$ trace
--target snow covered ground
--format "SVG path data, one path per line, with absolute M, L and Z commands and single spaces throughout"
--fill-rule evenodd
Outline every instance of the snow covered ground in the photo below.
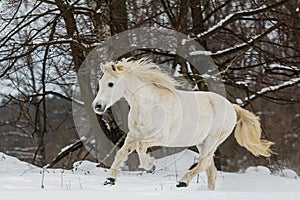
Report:
M 189 151 L 184 151 L 176 155 L 178 159 L 174 161 L 175 156 L 171 156 L 155 161 L 158 169 L 155 174 L 150 174 L 139 172 L 121 172 L 119 177 L 115 186 L 103 186 L 102 184 L 108 171 L 96 167 L 96 164 L 86 161 L 75 163 L 73 170 L 51 169 L 44 170 L 44 174 L 43 189 L 41 188 L 43 176 L 43 169 L 36 167 L 4 154 L 0 152 L 0 200 L 33 200 L 40 199 L 45 200 L 70 199 L 74 200 L 93 199 L 114 199 L 118 200 L 122 199 L 139 200 L 167 199 L 178 200 L 190 199 L 229 200 L 257 200 L 261 199 L 268 200 L 300 200 L 300 180 L 296 173 L 291 170 L 285 170 L 286 177 L 271 175 L 269 170 L 264 167 L 250 167 L 243 173 L 232 173 L 218 172 L 216 191 L 207 191 L 206 176 L 204 172 L 193 180 L 188 188 L 176 188 L 175 185 L 178 180 L 195 159 L 195 154 Z

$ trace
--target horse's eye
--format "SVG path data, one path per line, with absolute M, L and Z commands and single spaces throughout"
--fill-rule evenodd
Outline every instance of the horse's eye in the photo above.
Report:
M 114 84 L 111 82 L 109 82 L 108 85 L 109 87 L 113 87 Z

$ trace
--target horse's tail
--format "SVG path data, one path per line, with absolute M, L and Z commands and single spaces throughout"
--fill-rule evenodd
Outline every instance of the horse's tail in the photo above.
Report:
M 233 104 L 235 110 L 237 114 L 237 122 L 234 134 L 237 141 L 239 145 L 244 147 L 250 151 L 253 155 L 257 156 L 261 155 L 267 157 L 268 157 L 273 153 L 270 147 L 274 143 L 270 141 L 266 140 L 262 140 L 260 139 L 261 135 L 261 130 L 260 121 L 259 117 L 255 116 L 253 113 L 248 111 L 249 110 L 244 109 L 237 105 Z

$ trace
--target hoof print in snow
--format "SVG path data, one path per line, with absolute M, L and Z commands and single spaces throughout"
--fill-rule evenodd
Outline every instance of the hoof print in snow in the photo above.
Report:
M 187 183 L 183 182 L 180 182 L 175 186 L 179 188 L 182 187 L 187 187 Z
M 115 179 L 113 178 L 107 178 L 104 183 L 103 185 L 115 185 Z

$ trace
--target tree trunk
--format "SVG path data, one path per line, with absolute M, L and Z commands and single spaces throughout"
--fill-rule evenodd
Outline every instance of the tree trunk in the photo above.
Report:
M 204 31 L 205 29 L 204 21 L 203 16 L 203 12 L 201 8 L 201 1 L 199 0 L 190 0 L 191 15 L 192 19 L 192 26 L 193 24 L 192 31 L 194 35 L 196 35 Z M 207 47 L 206 40 L 205 40 L 198 38 L 197 40 L 202 46 L 205 50 Z
M 110 0 L 109 9 L 110 7 L 110 19 L 109 23 L 111 30 L 111 35 L 114 35 L 122 32 L 128 30 L 128 20 L 127 15 L 126 0 Z

